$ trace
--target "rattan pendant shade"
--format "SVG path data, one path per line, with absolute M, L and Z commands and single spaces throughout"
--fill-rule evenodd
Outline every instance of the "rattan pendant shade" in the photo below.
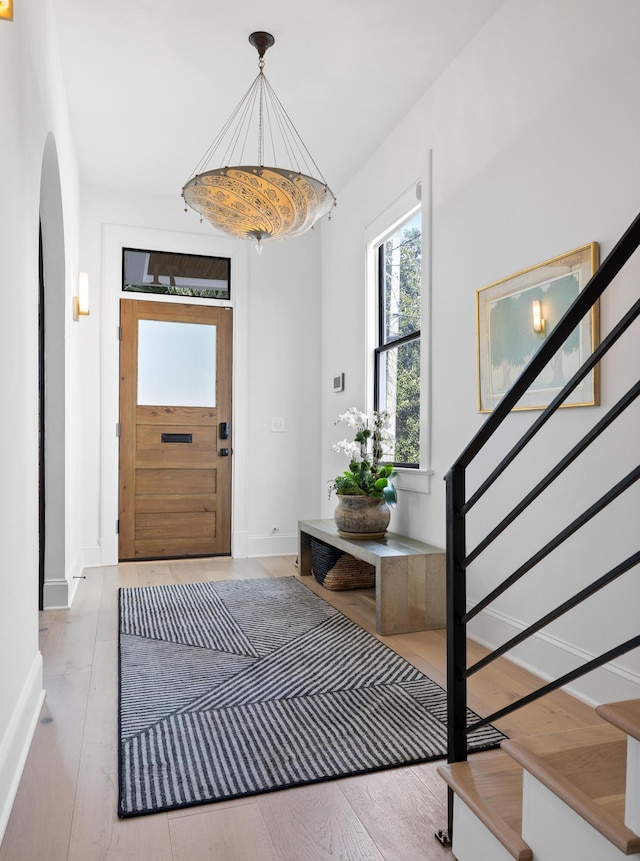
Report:
M 291 238 L 303 234 L 335 206 L 335 198 L 270 85 L 264 73 L 264 52 L 276 41 L 269 33 L 252 33 L 249 40 L 259 52 L 259 74 L 182 189 L 184 201 L 217 229 L 231 236 L 257 240 L 259 250 L 263 240 Z M 256 160 L 254 164 L 246 164 L 245 157 L 247 141 L 257 141 Z M 216 157 L 224 166 L 208 169 Z M 265 150 L 275 166 L 265 166 Z

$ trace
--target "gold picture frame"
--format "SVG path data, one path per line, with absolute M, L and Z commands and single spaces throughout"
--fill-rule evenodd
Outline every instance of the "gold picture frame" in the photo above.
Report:
M 599 264 L 599 243 L 590 243 L 574 250 L 492 283 L 476 291 L 476 315 L 478 394 L 478 412 L 490 413 L 522 371 L 546 337 L 595 272 Z M 599 343 L 599 315 L 597 302 L 520 400 L 514 410 L 533 410 L 546 408 Z M 562 406 L 593 406 L 599 404 L 599 376 L 597 366 L 581 381 Z
M 3 19 L 11 21 L 13 20 L 13 0 L 0 0 L 0 19 Z

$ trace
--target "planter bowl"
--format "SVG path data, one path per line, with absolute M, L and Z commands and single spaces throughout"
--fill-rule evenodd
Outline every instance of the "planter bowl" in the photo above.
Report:
M 339 535 L 346 538 L 363 540 L 368 539 L 380 538 L 385 535 L 390 519 L 391 512 L 386 500 L 368 496 L 348 495 L 338 494 L 338 503 L 334 513 L 334 518 Z

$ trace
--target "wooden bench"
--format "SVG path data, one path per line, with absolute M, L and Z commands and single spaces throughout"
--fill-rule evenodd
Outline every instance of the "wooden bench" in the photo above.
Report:
M 443 628 L 446 624 L 445 552 L 441 549 L 392 533 L 387 533 L 384 539 L 370 540 L 352 540 L 339 536 L 333 519 L 299 521 L 298 529 L 299 547 L 299 575 L 311 575 L 311 538 L 315 538 L 350 555 L 375 566 L 376 628 L 378 634 L 387 635 Z

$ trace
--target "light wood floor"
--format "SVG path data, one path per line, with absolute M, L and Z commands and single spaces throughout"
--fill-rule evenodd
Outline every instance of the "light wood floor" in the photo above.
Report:
M 408 861 L 452 858 L 451 852 L 438 844 L 432 833 L 446 826 L 446 790 L 431 764 L 396 769 L 221 803 L 124 820 L 117 819 L 117 588 L 125 586 L 296 575 L 293 556 L 247 560 L 217 559 L 125 564 L 87 571 L 71 610 L 41 613 L 41 639 L 47 696 L 0 852 L 0 861 L 102 861 L 106 859 L 137 861 L 319 861 L 325 859 Z M 559 691 L 498 724 L 511 737 L 600 723 L 593 710 Z M 529 674 L 502 659 L 475 677 L 469 705 L 485 715 L 537 685 Z M 445 682 L 445 640 L 443 631 L 388 636 L 380 639 L 443 686 Z M 375 607 L 373 591 L 328 592 L 306 576 L 304 582 L 361 625 L 375 634 Z M 470 643 L 470 659 L 483 651 Z

